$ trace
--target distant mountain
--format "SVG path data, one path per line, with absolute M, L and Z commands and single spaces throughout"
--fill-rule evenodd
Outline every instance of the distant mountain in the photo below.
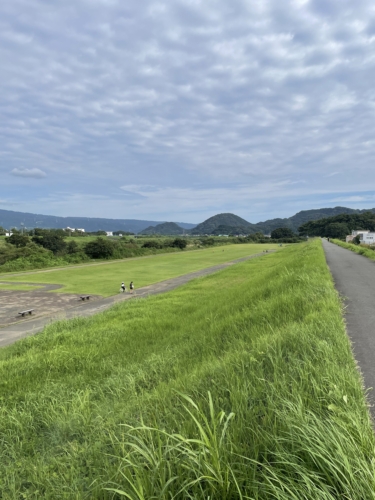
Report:
M 26 228 L 33 228 L 37 227 L 46 229 L 51 228 L 63 228 L 67 227 L 78 228 L 83 228 L 87 232 L 92 232 L 100 230 L 111 231 L 125 231 L 137 233 L 148 227 L 157 225 L 165 221 L 153 221 L 129 219 L 110 219 L 100 218 L 78 217 L 60 217 L 45 215 L 19 212 L 4 210 L 0 210 L 0 226 L 6 229 L 16 228 L 20 228 L 21 224 Z M 195 227 L 195 224 L 183 223 L 178 223 L 183 229 L 190 229 Z
M 220 225 L 215 228 L 215 230 L 210 234 L 218 236 L 223 235 L 244 235 L 249 234 L 249 230 L 247 227 L 241 226 L 234 226 Z
M 343 214 L 358 214 L 370 211 L 375 213 L 375 208 L 361 210 L 342 207 L 336 207 L 332 208 L 325 208 L 301 211 L 289 218 L 267 220 L 256 224 L 250 224 L 255 232 L 259 231 L 265 234 L 269 234 L 271 231 L 280 227 L 287 227 L 296 233 L 298 233 L 298 229 L 301 225 L 313 220 L 317 220 Z
M 143 230 L 137 233 L 143 235 L 151 235 L 155 234 L 162 235 L 181 235 L 187 232 L 186 230 L 175 223 L 171 222 L 167 222 L 165 223 L 159 224 L 155 226 L 150 226 Z
M 269 234 L 275 229 L 282 227 L 287 227 L 297 234 L 299 227 L 307 222 L 343 214 L 359 214 L 370 211 L 375 213 L 375 208 L 359 210 L 343 207 L 335 207 L 333 208 L 326 208 L 301 211 L 289 218 L 278 218 L 268 220 L 254 224 L 247 221 L 233 214 L 229 213 L 219 214 L 212 217 L 194 227 L 190 232 L 192 234 L 233 234 L 237 233 L 248 234 L 252 234 L 258 232 L 265 234 Z
M 268 234 L 273 230 L 282 227 L 287 227 L 297 233 L 299 227 L 307 222 L 343 214 L 360 214 L 368 211 L 375 212 L 375 208 L 359 210 L 343 207 L 335 207 L 301 211 L 289 218 L 276 218 L 253 224 L 231 213 L 218 214 L 197 225 L 178 222 L 174 225 L 187 231 L 192 234 L 228 234 L 232 233 L 251 234 L 257 232 Z M 146 234 L 154 234 L 155 228 L 164 224 L 174 224 L 163 221 L 153 221 L 130 219 L 114 219 L 79 217 L 61 217 L 4 210 L 0 210 L 0 226 L 6 229 L 20 228 L 21 224 L 26 228 L 63 228 L 68 227 L 85 229 L 88 233 L 101 230 L 112 231 L 124 231 L 138 233 L 146 229 L 153 231 Z M 168 234 L 160 232 L 161 228 L 157 228 L 158 234 Z M 173 235 L 182 233 L 171 233 L 167 233 Z
M 240 217 L 230 213 L 222 213 L 214 216 L 199 224 L 190 231 L 191 234 L 214 234 L 216 229 L 220 226 L 230 229 L 235 230 L 235 228 L 241 228 L 241 233 L 244 229 L 247 233 L 256 232 L 251 230 L 253 225 L 248 222 Z

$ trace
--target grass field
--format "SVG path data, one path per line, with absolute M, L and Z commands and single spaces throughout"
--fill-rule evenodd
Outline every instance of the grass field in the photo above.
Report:
M 27 280 L 28 282 L 61 284 L 65 287 L 57 292 L 97 294 L 104 296 L 109 296 L 118 293 L 122 280 L 128 285 L 133 280 L 136 288 L 202 269 L 249 255 L 261 253 L 266 249 L 279 248 L 274 244 L 266 245 L 256 244 L 242 244 L 221 247 L 169 254 L 110 262 L 101 263 L 96 265 L 86 265 L 55 270 L 41 271 L 27 275 L 21 274 L 16 276 L 2 275 L 4 280 L 17 282 Z
M 280 252 L 242 263 L 210 276 L 196 280 L 170 293 L 142 300 L 127 302 L 94 317 L 52 324 L 42 333 L 0 350 L 0 499 L 149 500 L 193 499 L 228 500 L 371 500 L 375 498 L 375 468 L 374 437 L 359 376 L 351 352 L 342 317 L 342 306 L 333 285 L 319 240 L 306 244 L 291 246 Z
M 0 281 L 0 290 L 14 290 L 31 291 L 36 290 L 42 288 L 42 286 L 32 285 L 15 284 L 1 283 Z

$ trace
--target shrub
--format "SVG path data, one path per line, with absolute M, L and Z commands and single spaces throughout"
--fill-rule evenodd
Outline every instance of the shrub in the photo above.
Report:
M 79 246 L 76 242 L 77 241 L 69 241 L 69 242 L 67 245 L 66 250 L 68 254 L 74 254 L 79 252 L 80 251 L 80 247 Z
M 23 247 L 25 247 L 29 242 L 29 238 L 26 236 L 19 234 L 13 234 L 9 237 L 7 237 L 5 241 L 8 243 L 13 245 L 18 248 Z
M 90 242 L 85 245 L 84 250 L 87 255 L 92 258 L 109 258 L 113 256 L 114 252 L 114 245 L 112 242 L 101 237 L 99 237 L 95 240 Z
M 65 251 L 67 245 L 62 236 L 56 232 L 46 232 L 41 236 L 34 236 L 32 239 L 33 242 L 41 246 L 46 249 L 51 250 L 55 255 L 61 253 Z
M 286 227 L 281 227 L 283 228 L 278 228 L 272 231 L 271 234 L 271 238 L 274 239 L 289 238 L 293 238 L 296 236 L 291 229 L 290 229 Z
M 145 242 L 144 242 L 142 246 L 142 248 L 153 248 L 160 249 L 161 247 L 160 243 L 157 241 L 153 240 L 149 240 Z
M 187 244 L 187 243 L 186 239 L 180 238 L 175 238 L 170 244 L 169 246 L 174 247 L 180 248 L 182 250 L 186 248 Z

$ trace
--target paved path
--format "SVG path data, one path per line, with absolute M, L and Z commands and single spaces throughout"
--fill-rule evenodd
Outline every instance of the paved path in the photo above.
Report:
M 368 393 L 371 406 L 371 413 L 375 419 L 375 299 L 375 262 L 365 257 L 326 241 L 322 239 L 327 262 L 330 269 L 337 289 L 344 298 L 346 307 L 345 314 L 348 334 L 353 344 L 354 355 L 358 363 L 363 376 L 366 389 L 373 389 Z
M 249 256 L 194 272 L 137 289 L 134 295 L 129 293 L 117 295 L 105 298 L 97 298 L 93 301 L 88 301 L 82 302 L 78 305 L 65 307 L 57 313 L 51 314 L 36 318 L 26 317 L 15 324 L 0 327 L 0 347 L 13 343 L 23 337 L 34 334 L 41 331 L 47 324 L 60 319 L 68 319 L 80 316 L 90 316 L 107 309 L 118 302 L 135 298 L 141 298 L 166 292 L 174 289 L 188 282 L 195 278 L 208 275 L 232 265 L 241 262 L 264 255 L 264 253 Z M 269 254 L 276 250 L 268 250 Z M 51 286 L 56 288 L 56 285 Z M 77 300 L 77 295 L 74 299 Z

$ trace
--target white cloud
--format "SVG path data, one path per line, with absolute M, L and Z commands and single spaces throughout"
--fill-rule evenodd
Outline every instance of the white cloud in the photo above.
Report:
M 21 177 L 36 178 L 42 178 L 46 177 L 46 173 L 43 171 L 37 168 L 30 168 L 32 169 L 24 168 L 14 168 L 10 173 L 15 176 Z
M 49 200 L 44 209 L 58 207 L 56 198 L 47 198 L 46 192 L 60 193 L 62 205 L 71 214 L 61 190 L 73 186 L 94 200 L 97 192 L 103 192 L 104 198 L 97 201 L 102 216 L 118 214 L 117 195 L 113 204 L 107 202 L 120 185 L 134 216 L 153 216 L 156 204 L 161 212 L 190 210 L 219 211 L 224 203 L 238 209 L 271 196 L 285 203 L 288 196 L 310 195 L 367 190 L 375 181 L 374 107 L 375 103 L 374 80 L 375 11 L 370 0 L 357 0 L 355 12 L 350 1 L 328 2 L 313 0 L 226 1 L 222 0 L 177 0 L 173 2 L 150 0 L 146 6 L 134 0 L 123 2 L 112 0 L 67 0 L 49 9 L 43 1 L 12 0 L 0 6 L 0 54 L 2 65 L 0 91 L 1 125 L 0 173 L 13 173 L 1 176 L 8 189 L 14 188 L 14 198 Z M 41 192 L 26 191 L 16 195 L 17 182 L 11 176 L 42 177 L 49 173 Z M 292 179 L 300 182 L 292 192 L 288 181 Z M 173 203 L 164 200 L 169 195 Z

